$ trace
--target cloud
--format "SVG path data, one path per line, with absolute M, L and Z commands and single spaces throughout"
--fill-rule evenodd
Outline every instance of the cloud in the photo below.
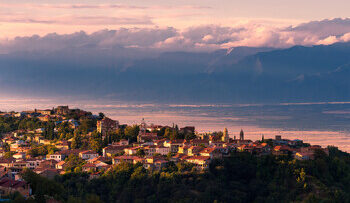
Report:
M 346 18 L 344 19 L 340 18 L 337 18 L 333 19 L 327 19 L 319 21 L 312 21 L 307 23 L 303 23 L 299 25 L 294 27 L 290 27 L 286 28 L 286 31 L 294 32 L 299 33 L 313 34 L 318 36 L 321 38 L 325 38 L 331 36 L 340 36 L 350 32 L 350 19 Z
M 250 21 L 230 27 L 226 26 L 215 25 L 193 26 L 186 29 L 180 30 L 173 27 L 133 28 L 121 28 L 113 30 L 102 30 L 88 34 L 82 31 L 70 34 L 59 35 L 54 33 L 43 36 L 34 35 L 29 37 L 17 37 L 12 40 L 2 41 L 0 48 L 2 53 L 21 50 L 57 50 L 69 47 L 93 46 L 99 48 L 111 48 L 116 47 L 163 51 L 211 51 L 219 49 L 228 49 L 232 47 L 244 46 L 259 47 L 272 47 L 281 48 L 290 47 L 296 45 L 303 45 L 307 46 L 323 44 L 326 45 L 338 42 L 346 42 L 350 40 L 350 19 L 335 19 L 331 20 L 315 21 L 292 27 L 277 27 Z M 80 23 L 89 23 L 93 24 L 108 23 L 124 24 L 131 23 L 151 23 L 151 19 L 146 19 L 118 18 L 100 17 L 97 16 L 93 17 L 74 17 Z M 329 23 L 333 28 L 338 27 L 336 31 L 326 28 Z M 34 20 L 40 23 L 42 19 Z M 57 21 L 63 21 L 59 17 Z
M 144 10 L 176 10 L 180 9 L 185 10 L 203 10 L 212 9 L 212 7 L 208 6 L 185 5 L 175 6 L 161 6 L 157 5 L 151 6 L 139 6 L 123 4 L 70 4 L 50 3 L 52 4 L 28 3 L 0 3 L 0 7 L 5 8 L 16 8 L 23 7 L 21 8 L 40 9 L 44 8 L 47 9 L 101 9 L 111 9 Z
M 49 24 L 72 25 L 152 25 L 153 23 L 151 18 L 147 16 L 131 17 L 123 17 L 101 16 L 96 15 L 92 16 L 78 16 L 72 15 L 60 16 L 53 18 L 45 17 L 31 17 L 29 18 L 25 16 L 21 15 L 2 15 L 0 18 L 0 22 L 15 23 L 24 23 L 29 24 L 33 23 L 38 24 Z
M 34 9 L 43 9 L 41 8 L 50 9 L 145 9 L 148 7 L 142 6 L 137 6 L 118 4 L 55 4 L 57 3 L 49 4 L 40 4 L 20 3 L 1 3 L 0 6 L 3 8 L 18 8 L 18 7 Z

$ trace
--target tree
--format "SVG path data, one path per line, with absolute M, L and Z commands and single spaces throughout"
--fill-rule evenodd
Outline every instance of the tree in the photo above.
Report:
M 141 157 L 146 155 L 145 154 L 145 153 L 143 149 L 138 149 L 136 153 L 136 155 Z
M 12 158 L 12 156 L 16 153 L 14 152 L 9 151 L 5 153 L 3 157 L 6 158 Z
M 196 135 L 193 133 L 186 133 L 185 136 L 186 141 L 187 140 L 191 140 L 196 139 Z
M 138 134 L 139 134 L 139 126 L 135 125 L 131 126 L 127 126 L 124 131 L 126 138 L 130 140 L 132 142 L 136 142 Z
M 53 122 L 48 122 L 45 127 L 44 136 L 47 139 L 52 140 L 56 138 L 54 131 L 55 126 Z
M 103 119 L 105 117 L 104 113 L 100 112 L 99 115 L 99 119 Z
M 92 139 L 90 142 L 90 149 L 91 149 L 96 152 L 101 153 L 103 145 L 102 139 L 100 138 L 94 138 L 96 139 Z
M 74 168 L 80 167 L 85 163 L 83 159 L 82 160 L 79 156 L 72 154 L 71 153 L 68 157 L 67 159 L 66 157 L 65 163 L 66 161 L 66 166 L 65 170 L 68 171 L 72 172 L 76 169 Z
M 80 148 L 82 144 L 82 139 L 80 135 L 80 134 L 77 133 L 73 138 L 71 145 L 71 148 L 76 149 Z
M 95 127 L 96 127 L 96 126 L 95 122 L 91 119 L 85 118 L 81 118 L 80 120 L 80 124 L 79 128 L 80 130 L 83 134 L 87 134 L 89 131 L 91 129 Z
M 23 178 L 26 182 L 30 184 L 32 190 L 35 197 L 36 202 L 46 202 L 48 196 L 49 197 L 54 198 L 60 201 L 63 197 L 62 196 L 64 189 L 62 185 L 54 181 L 45 178 L 35 173 L 29 169 L 24 169 L 21 174 Z
M 9 152 L 10 150 L 10 145 L 9 144 L 5 142 L 3 148 L 5 152 Z
M 164 132 L 164 135 L 162 135 L 166 138 L 169 138 L 170 140 L 171 132 L 170 128 L 166 128 Z

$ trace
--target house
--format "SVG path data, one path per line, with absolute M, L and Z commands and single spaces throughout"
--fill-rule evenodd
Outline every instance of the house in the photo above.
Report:
M 218 149 L 220 148 L 212 147 L 208 147 L 203 149 L 199 152 L 200 156 L 207 156 L 211 158 L 209 159 L 218 159 L 222 158 L 222 154 L 220 150 Z
M 82 170 L 85 172 L 93 171 L 97 171 L 104 168 L 109 167 L 109 165 L 103 162 L 99 161 L 95 161 L 95 162 L 92 163 L 92 162 L 84 164 L 82 167 Z
M 48 122 L 50 120 L 50 116 L 46 115 L 42 115 L 37 117 L 40 121 L 44 122 Z
M 15 154 L 14 153 L 13 158 L 18 159 L 24 159 L 26 155 L 27 154 L 23 152 L 19 152 Z
M 132 163 L 135 164 L 139 162 L 143 162 L 143 159 L 139 157 L 135 156 L 128 156 L 122 155 L 124 156 L 118 156 L 113 158 L 112 160 L 112 164 L 118 164 L 122 162 Z
M 84 151 L 79 153 L 79 157 L 85 160 L 94 158 L 99 156 L 99 154 L 91 150 L 86 150 L 88 151 Z
M 213 140 L 215 141 L 211 141 L 208 143 L 212 146 L 219 147 L 224 147 L 226 144 L 227 143 L 223 141 Z
M 272 151 L 272 154 L 277 155 L 286 155 L 291 154 L 294 150 L 289 147 L 285 145 L 277 145 L 279 146 L 275 146 Z
M 156 152 L 156 147 L 158 146 L 152 145 L 151 146 L 147 146 L 143 147 L 143 149 L 146 155 L 151 156 L 153 156 Z
M 24 117 L 28 114 L 25 112 L 19 112 L 13 115 L 16 117 Z
M 156 149 L 156 153 L 159 154 L 164 155 L 168 155 L 171 150 L 170 149 L 170 148 L 162 146 L 158 146 L 154 149 Z
M 0 148 L 0 158 L 4 156 L 6 152 L 5 150 L 1 150 Z
M 87 150 L 73 149 L 71 150 L 63 150 L 56 152 L 53 154 L 47 155 L 46 158 L 48 160 L 56 160 L 58 162 L 63 160 L 69 156 L 71 154 L 75 154 L 73 155 L 80 156 L 79 153 Z
M 42 139 L 38 142 L 41 144 L 46 145 L 50 145 L 51 143 L 51 141 L 50 140 Z
M 181 154 L 188 154 L 188 149 L 191 147 L 189 145 L 185 145 L 178 148 L 178 153 Z
M 94 163 L 96 164 L 102 162 L 108 164 L 106 163 L 112 160 L 108 157 L 106 157 L 98 156 L 100 157 L 96 157 L 92 159 L 86 160 L 87 163 Z
M 5 168 L 12 167 L 13 163 L 17 160 L 14 158 L 1 158 L 0 161 L 0 166 L 7 167 Z
M 259 155 L 265 155 L 270 154 L 270 150 L 271 150 L 269 146 L 268 147 L 267 143 L 262 143 L 260 144 L 256 144 L 252 145 L 254 146 L 253 152 Z
M 54 154 L 50 154 L 46 155 L 46 160 L 54 160 L 58 162 L 59 162 L 65 159 L 66 157 L 66 155 L 59 152 L 55 152 Z
M 151 124 L 151 125 L 146 127 L 147 130 L 151 132 L 156 131 L 160 131 L 163 126 L 159 125 L 157 125 Z
M 29 163 L 25 162 L 27 161 L 20 160 L 15 161 L 17 162 L 13 162 L 11 167 L 12 171 L 16 171 L 19 172 L 23 170 L 21 169 L 28 168 L 29 168 Z
M 15 192 L 19 192 L 22 196 L 27 197 L 31 196 L 32 195 L 32 191 L 29 184 L 24 181 L 13 180 L 9 178 L 5 177 L 5 178 L 0 179 L 0 188 L 1 194 L 7 195 L 11 194 Z
M 97 171 L 97 168 L 95 164 L 93 163 L 87 163 L 82 166 L 82 171 L 86 172 L 93 171 L 95 171 L 93 172 Z
M 197 134 L 197 138 L 198 138 L 202 140 L 209 140 L 211 134 L 209 133 L 199 133 L 201 134 Z
M 288 145 L 293 146 L 302 146 L 303 145 L 303 141 L 298 139 L 293 139 L 295 140 L 290 140 L 288 141 Z
M 194 139 L 195 140 L 191 140 L 190 142 L 192 146 L 200 146 L 207 147 L 209 146 L 209 142 L 208 140 Z
M 195 164 L 197 169 L 202 170 L 208 169 L 209 167 L 210 161 L 210 157 L 206 156 L 191 156 L 193 157 L 188 157 L 184 160 L 187 162 Z
M 173 153 L 177 153 L 179 149 L 179 147 L 184 146 L 185 140 L 179 139 L 180 140 L 175 140 L 165 141 L 164 144 L 165 147 L 169 147 L 171 152 Z
M 146 158 L 145 159 L 145 160 L 143 164 L 144 168 L 149 169 L 156 170 L 160 170 L 168 165 L 169 161 L 165 160 L 164 158 L 154 157 L 148 157 Z
M 124 151 L 126 155 L 135 155 L 139 149 L 142 149 L 142 147 L 132 147 L 128 148 L 125 148 Z
M 70 145 L 71 143 L 67 141 L 60 141 L 56 143 L 55 146 L 57 148 L 60 150 L 69 150 L 70 149 Z
M 297 152 L 294 154 L 294 158 L 298 159 L 299 160 L 313 160 L 315 157 L 315 151 L 319 150 L 324 152 L 326 155 L 330 155 L 329 154 L 328 148 L 322 148 L 322 147 L 318 145 L 314 145 L 312 146 L 299 148 Z
M 40 114 L 43 115 L 51 115 L 52 113 L 53 112 L 49 109 L 43 110 L 39 110 L 35 109 L 35 112 Z
M 39 166 L 36 167 L 36 171 L 37 170 L 41 169 L 40 170 L 47 168 L 52 168 L 52 169 L 56 168 L 56 164 L 59 162 L 53 159 L 51 160 L 44 160 L 39 163 Z
M 109 157 L 115 154 L 117 154 L 125 151 L 123 150 L 129 147 L 127 146 L 129 145 L 114 146 L 116 145 L 111 145 L 109 146 L 108 146 L 104 148 L 103 147 L 102 153 L 103 151 L 103 157 L 107 157 L 107 156 Z
M 294 158 L 300 160 L 309 160 L 314 158 L 314 154 L 311 152 L 297 152 L 294 154 Z
M 37 169 L 32 170 L 36 173 L 40 175 L 49 179 L 54 179 L 55 176 L 60 174 L 62 170 L 53 168 L 35 168 Z
M 237 144 L 244 145 L 248 145 L 252 143 L 252 140 L 245 140 L 235 139 L 233 140 L 232 141 L 232 142 Z
M 45 161 L 41 159 L 30 158 L 32 159 L 26 159 L 25 161 L 27 162 L 29 170 L 30 169 L 34 169 L 39 166 L 42 161 Z
M 55 168 L 58 169 L 64 169 L 66 165 L 66 162 L 65 161 L 61 161 L 57 163 L 56 162 Z
M 119 140 L 121 141 L 112 144 L 112 146 L 128 146 L 129 144 L 129 140 L 123 139 Z
M 316 150 L 320 150 L 322 151 L 327 155 L 329 155 L 329 151 L 328 148 L 322 148 L 321 146 L 317 145 L 312 145 L 312 146 L 300 148 L 301 152 L 313 152 L 313 154 Z
M 68 120 L 69 127 L 73 129 L 74 129 L 78 128 L 80 124 L 79 123 L 79 122 L 74 119 L 69 119 L 71 120 Z
M 170 158 L 170 161 L 177 163 L 178 162 L 181 160 L 185 160 L 188 156 L 189 157 L 188 155 L 184 154 L 176 154 Z
M 194 134 L 195 132 L 195 127 L 193 126 L 185 126 L 187 127 L 180 128 L 179 132 L 183 134 L 188 134 L 189 133 Z
M 249 144 L 243 144 L 237 147 L 238 152 L 239 151 L 242 152 L 246 152 L 253 153 L 254 147 L 253 145 Z
M 192 146 L 188 148 L 188 154 L 187 152 L 188 156 L 193 156 L 198 155 L 200 151 L 203 151 L 201 150 L 205 147 L 199 146 Z
M 107 117 L 105 117 L 101 120 L 97 121 L 97 131 L 103 135 L 101 136 L 106 136 L 108 134 L 116 131 L 119 127 L 119 122 L 111 119 Z
M 69 113 L 70 111 L 68 106 L 59 106 L 55 109 L 55 113 L 59 115 L 65 115 Z
M 139 131 L 139 135 L 137 137 L 137 142 L 143 143 L 142 142 L 154 141 L 159 139 L 157 135 L 157 133 L 149 133 L 141 131 Z
M 35 130 L 35 133 L 43 133 L 45 130 L 45 128 L 39 128 Z

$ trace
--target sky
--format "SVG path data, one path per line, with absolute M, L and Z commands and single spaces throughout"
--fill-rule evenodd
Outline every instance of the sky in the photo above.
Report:
M 48 0 L 0 0 L 0 42 L 5 43 L 13 40 L 17 37 L 37 35 L 42 37 L 50 33 L 61 35 L 70 34 L 82 31 L 88 35 L 104 30 L 121 30 L 126 29 L 132 34 L 145 30 L 149 32 L 162 32 L 171 28 L 175 34 L 160 38 L 146 39 L 153 41 L 152 48 L 171 50 L 211 50 L 241 46 L 257 46 L 286 47 L 297 45 L 329 44 L 350 39 L 350 34 L 345 36 L 350 25 L 347 21 L 350 2 L 345 0 L 296 0 L 292 1 L 282 0 L 201 0 L 111 0 L 62 0 L 58 1 Z M 301 31 L 291 29 L 304 23 L 315 22 L 323 22 L 328 19 L 333 24 L 340 25 L 336 27 L 330 27 L 326 34 L 319 35 L 318 25 Z M 121 44 L 128 46 L 144 47 L 137 43 L 133 45 L 131 36 L 130 42 Z M 341 29 L 341 33 L 333 33 Z M 332 19 L 338 19 L 335 24 Z M 193 40 L 193 38 L 200 38 L 200 40 Z M 346 32 L 342 30 L 346 26 Z

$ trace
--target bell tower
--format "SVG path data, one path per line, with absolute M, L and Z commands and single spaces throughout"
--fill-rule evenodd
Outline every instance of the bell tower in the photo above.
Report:
M 224 142 L 228 142 L 229 140 L 229 136 L 227 128 L 225 128 L 223 133 L 222 140 Z
M 241 128 L 240 135 L 240 140 L 244 140 L 244 133 L 242 129 Z

